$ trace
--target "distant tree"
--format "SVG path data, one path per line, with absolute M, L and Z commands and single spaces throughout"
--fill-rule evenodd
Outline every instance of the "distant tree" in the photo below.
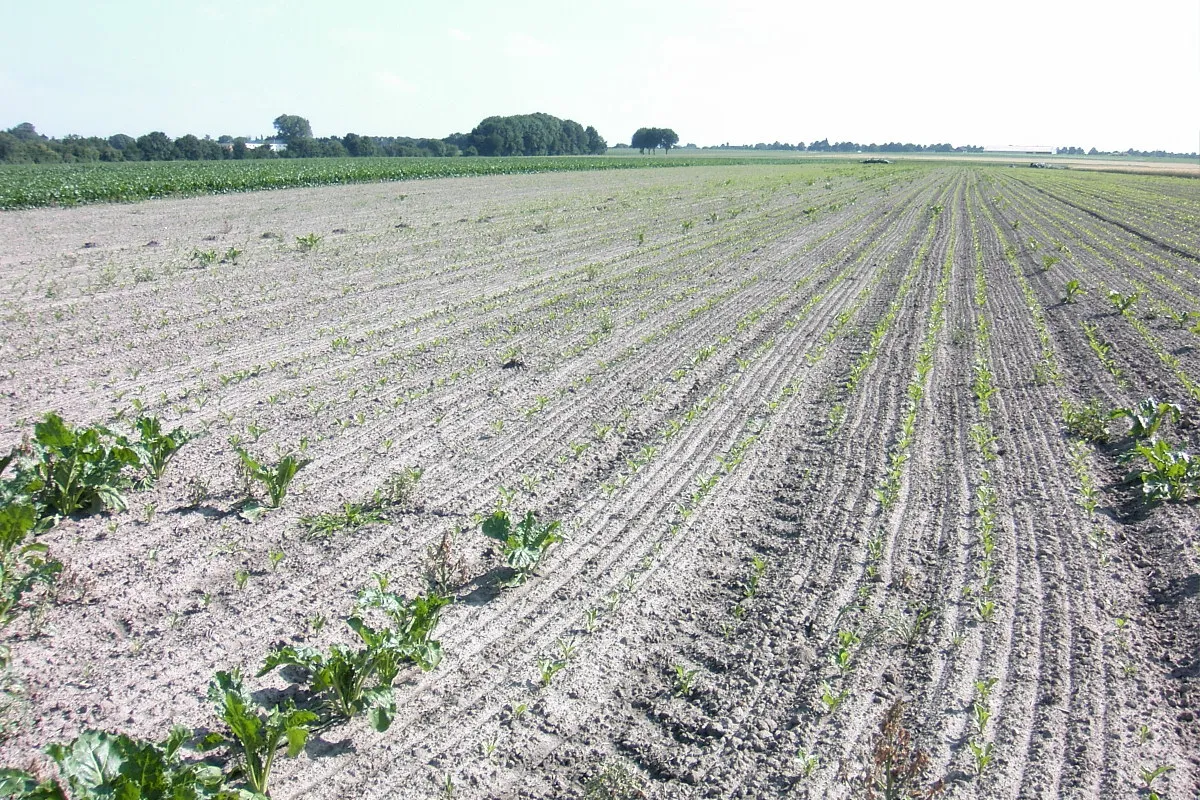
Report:
M 24 142 L 43 140 L 46 138 L 36 132 L 35 126 L 31 123 L 25 122 L 17 125 L 7 131 L 11 135 L 17 139 Z
M 443 141 L 457 149 L 443 151 L 447 156 L 459 151 L 469 152 L 473 146 L 479 155 L 496 156 L 578 155 L 590 152 L 590 145 L 598 145 L 600 141 L 598 134 L 593 142 L 584 128 L 574 120 L 564 120 L 542 112 L 534 114 L 486 118 L 477 125 L 465 141 L 456 134 L 454 141 Z
M 372 137 L 359 135 L 354 133 L 347 133 L 342 140 L 343 145 L 348 155 L 358 157 L 370 157 L 382 155 L 384 154 Z
M 207 137 L 200 141 L 201 158 L 205 160 L 224 160 L 227 156 L 227 151 L 219 142 Z
M 284 114 L 276 118 L 273 123 L 278 134 L 278 138 L 285 142 L 290 148 L 293 142 L 312 138 L 312 129 L 308 120 L 300 116 Z
M 233 140 L 231 155 L 233 159 L 240 160 L 247 158 L 248 150 L 245 137 L 238 137 Z
M 162 131 L 155 131 L 140 137 L 136 140 L 137 147 L 146 161 L 162 161 L 176 159 L 178 155 L 172 141 Z
M 314 157 L 317 153 L 317 147 L 314 139 L 306 137 L 292 138 L 286 142 L 287 148 L 284 155 L 290 158 L 301 158 Z
M 121 155 L 121 160 L 128 161 L 135 161 L 142 160 L 143 156 L 137 146 L 136 140 L 131 136 L 124 134 L 116 134 L 108 138 L 108 144 Z
M 1094 156 L 1099 154 L 1099 152 L 1095 147 L 1091 147 L 1093 148 L 1090 148 L 1087 154 L 1088 155 Z
M 604 154 L 607 150 L 607 144 L 592 125 L 585 128 L 585 134 L 587 137 L 587 152 L 590 154 Z
M 629 146 L 638 149 L 643 154 L 648 150 L 652 152 L 660 146 L 667 151 L 678 144 L 679 137 L 672 129 L 650 128 L 639 128 L 633 135 Z
M 318 157 L 346 157 L 348 153 L 341 139 L 337 137 L 328 137 L 315 140 L 316 151 L 315 155 Z
M 188 134 L 175 139 L 174 146 L 178 157 L 187 160 L 203 160 L 203 151 L 201 145 L 201 141 L 194 135 Z

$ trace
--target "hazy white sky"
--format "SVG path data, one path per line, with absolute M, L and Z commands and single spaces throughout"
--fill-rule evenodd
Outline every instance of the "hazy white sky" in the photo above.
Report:
M 484 116 L 542 111 L 595 126 L 610 143 L 626 142 L 638 126 L 672 127 L 686 143 L 839 140 L 1000 145 L 1018 144 L 1197 151 L 1200 147 L 1200 0 L 1097 1 L 1013 0 L 1001 4 L 942 0 L 831 2 L 710 2 L 706 0 L 620 0 L 585 4 L 551 0 L 438 3 L 223 0 L 180 2 L 145 0 L 14 2 L 0 31 L 0 130 L 27 120 L 49 135 L 130 133 L 265 135 L 281 112 L 307 117 L 317 136 L 353 133 L 439 137 L 471 129 Z

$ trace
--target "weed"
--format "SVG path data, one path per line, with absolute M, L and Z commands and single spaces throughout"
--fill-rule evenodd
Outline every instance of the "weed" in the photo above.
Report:
M 431 591 L 441 595 L 450 596 L 456 588 L 466 580 L 466 566 L 463 557 L 458 553 L 457 542 L 460 531 L 457 527 L 444 531 L 438 543 L 432 543 L 426 547 L 423 572 L 425 582 Z
M 584 800 L 643 800 L 648 796 L 644 790 L 644 785 L 634 772 L 619 761 L 611 760 L 605 762 L 600 770 L 584 783 Z
M 303 252 L 307 252 L 316 248 L 322 240 L 322 237 L 314 233 L 310 233 L 305 236 L 300 237 L 296 237 L 296 243 L 299 249 Z
M 1064 423 L 1069 433 L 1084 440 L 1094 442 L 1104 442 L 1108 440 L 1109 436 L 1107 421 L 1112 415 L 1106 414 L 1098 399 L 1093 398 L 1084 403 L 1076 403 L 1066 399 L 1062 400 L 1061 405 Z
M 927 776 L 932 767 L 928 753 L 915 744 L 910 733 L 903 725 L 904 702 L 898 699 L 886 713 L 872 747 L 870 760 L 864 765 L 863 772 L 852 780 L 853 786 L 865 800 L 915 800 L 919 798 L 932 798 L 941 794 L 945 788 L 942 781 L 927 783 Z
M 386 517 L 376 509 L 356 503 L 345 503 L 341 511 L 333 512 L 324 512 L 313 515 L 302 516 L 299 522 L 311 538 L 329 537 L 341 531 L 354 531 L 371 524 L 386 522 Z

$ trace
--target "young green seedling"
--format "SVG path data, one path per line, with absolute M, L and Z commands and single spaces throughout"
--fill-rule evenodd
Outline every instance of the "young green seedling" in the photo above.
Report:
M 683 697 L 689 696 L 693 693 L 695 686 L 695 680 L 698 674 L 698 669 L 687 670 L 683 665 L 672 665 L 675 674 L 674 679 L 674 689 L 676 696 Z

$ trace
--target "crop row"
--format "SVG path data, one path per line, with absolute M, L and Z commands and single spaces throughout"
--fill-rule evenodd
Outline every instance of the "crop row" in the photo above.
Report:
M 542 172 L 631 169 L 655 167 L 725 166 L 747 164 L 797 164 L 795 159 L 748 159 L 733 157 L 693 158 L 677 155 L 666 158 L 604 157 L 386 158 L 302 159 L 201 162 L 156 162 L 49 165 L 7 165 L 0 167 L 0 210 L 53 205 L 70 205 L 99 202 L 131 202 L 167 196 L 214 194 L 339 184 L 473 176 L 524 174 Z

